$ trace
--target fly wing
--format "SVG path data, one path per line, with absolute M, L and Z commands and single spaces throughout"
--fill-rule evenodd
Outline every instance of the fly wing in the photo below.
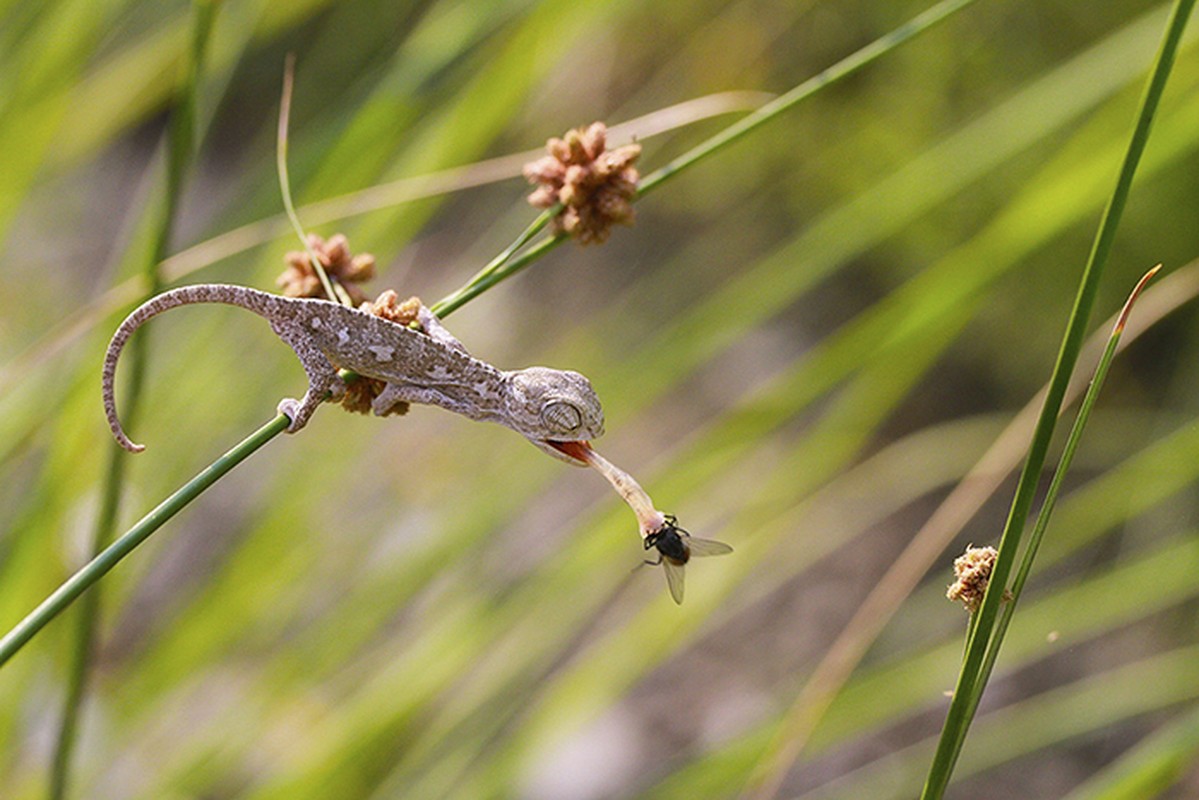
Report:
M 668 558 L 663 558 L 662 561 L 669 590 L 672 597 L 676 604 L 682 605 L 684 592 L 684 565 L 676 562 Z
M 685 540 L 692 556 L 713 556 L 727 554 L 733 552 L 732 547 L 724 543 L 712 540 L 691 537 Z

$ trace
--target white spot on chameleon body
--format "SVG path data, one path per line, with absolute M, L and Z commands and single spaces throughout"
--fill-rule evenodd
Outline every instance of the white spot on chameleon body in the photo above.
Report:
M 350 340 L 350 336 L 348 328 L 343 328 L 338 331 L 338 340 L 339 344 L 344 345 Z
M 322 324 L 322 320 L 318 317 L 313 317 L 310 322 L 311 328 L 315 329 L 319 329 Z
M 394 354 L 394 348 L 389 346 L 376 345 L 374 346 L 369 346 L 366 348 L 375 355 L 377 361 L 382 362 L 391 361 Z

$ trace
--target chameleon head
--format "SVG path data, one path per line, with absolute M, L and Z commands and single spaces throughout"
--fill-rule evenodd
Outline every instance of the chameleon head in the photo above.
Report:
M 547 442 L 587 441 L 603 435 L 604 423 L 602 406 L 588 379 L 577 372 L 558 370 L 542 367 L 531 367 L 508 373 L 509 392 L 506 399 L 507 424 L 545 452 L 569 463 L 586 466 L 585 462 L 566 454 Z

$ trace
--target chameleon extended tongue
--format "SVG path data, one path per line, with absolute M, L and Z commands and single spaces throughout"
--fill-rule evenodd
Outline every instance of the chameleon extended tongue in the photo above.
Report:
M 585 441 L 574 441 L 570 442 L 548 442 L 555 448 L 569 456 L 585 463 L 594 468 L 609 481 L 637 516 L 641 535 L 644 538 L 661 529 L 666 523 L 666 515 L 654 508 L 652 500 L 634 478 L 605 459 Z
M 691 537 L 689 533 L 678 526 L 676 518 L 658 511 L 649 496 L 633 477 L 609 462 L 584 441 L 570 442 L 549 442 L 555 449 L 596 469 L 607 479 L 636 514 L 646 551 L 655 547 L 659 554 L 658 562 L 646 561 L 647 564 L 661 564 L 664 569 L 670 593 L 676 603 L 682 604 L 684 583 L 684 566 L 692 556 L 719 555 L 732 552 L 732 548 L 723 543 Z

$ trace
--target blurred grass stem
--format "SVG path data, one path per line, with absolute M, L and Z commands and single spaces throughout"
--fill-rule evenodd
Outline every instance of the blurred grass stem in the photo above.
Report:
M 167 257 L 187 171 L 193 159 L 198 86 L 215 14 L 215 6 L 206 0 L 193 3 L 189 56 L 172 111 L 166 141 L 166 169 L 164 193 L 151 247 L 143 272 L 149 297 L 160 289 L 162 282 L 159 265 Z M 85 596 L 77 614 L 68 671 L 66 695 L 54 745 L 47 796 L 53 800 L 60 800 L 68 794 L 71 764 L 92 661 L 96 645 L 96 632 L 101 610 L 99 586 Z M 127 458 L 119 448 L 111 447 L 101 494 L 101 503 L 90 551 L 98 557 L 114 536 L 121 503 Z M 140 409 L 148 356 L 149 338 L 143 336 L 133 343 L 124 417 L 131 425 Z M 63 607 L 95 581 L 79 581 L 79 589 L 63 600 Z
M 944 0 L 782 95 L 764 105 L 724 130 L 645 177 L 639 185 L 639 196 L 645 195 L 678 173 L 727 146 L 825 87 L 852 75 L 887 53 L 976 1 L 972 0 Z

